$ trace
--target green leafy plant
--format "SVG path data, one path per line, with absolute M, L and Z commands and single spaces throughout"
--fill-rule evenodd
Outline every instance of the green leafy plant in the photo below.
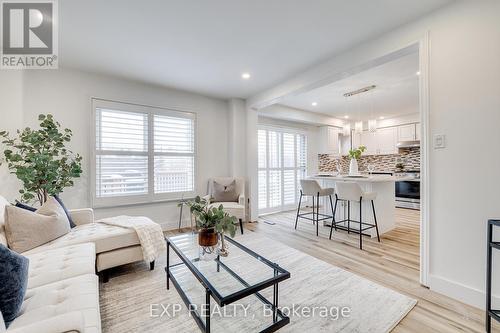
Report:
M 399 162 L 395 164 L 395 168 L 399 171 L 400 171 L 404 170 L 405 166 L 402 162 Z
M 82 157 L 65 148 L 65 144 L 71 141 L 72 131 L 68 129 L 61 130 L 60 124 L 55 120 L 51 114 L 46 115 L 40 114 L 38 118 L 40 122 L 40 129 L 34 130 L 28 127 L 23 130 L 17 130 L 17 137 L 11 138 L 7 131 L 0 131 L 0 135 L 6 148 L 3 152 L 7 166 L 11 173 L 16 175 L 23 185 L 19 192 L 23 201 L 30 202 L 38 201 L 41 205 L 47 200 L 49 195 L 56 195 L 62 192 L 64 188 L 74 185 L 73 179 L 80 177 L 82 170 L 81 165 Z
M 364 151 L 366 150 L 366 147 L 362 145 L 358 147 L 359 148 L 349 150 L 349 157 L 352 159 L 359 159 Z
M 204 229 L 214 228 L 216 232 L 221 233 L 228 232 L 233 238 L 236 232 L 236 226 L 237 220 L 235 216 L 232 216 L 223 210 L 223 205 L 209 207 L 211 202 L 198 196 L 193 200 L 185 202 L 190 209 L 191 213 L 195 216 L 196 224 L 198 228 L 206 228 Z

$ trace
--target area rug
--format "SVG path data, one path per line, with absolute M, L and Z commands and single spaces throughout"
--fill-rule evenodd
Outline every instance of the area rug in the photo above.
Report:
M 236 240 L 287 270 L 291 273 L 291 278 L 280 283 L 279 294 L 280 307 L 290 316 L 290 324 L 282 328 L 281 332 L 390 332 L 416 304 L 416 300 L 334 266 L 275 241 L 252 233 L 236 236 Z M 126 332 L 200 332 L 198 327 L 171 283 L 170 290 L 166 290 L 165 258 L 156 263 L 155 271 L 149 271 L 145 264 L 126 265 L 114 271 L 109 282 L 100 285 L 100 300 L 103 333 Z M 239 302 L 242 307 L 217 308 L 212 299 L 212 332 L 258 332 L 273 320 L 256 297 L 251 296 Z M 193 302 L 201 306 L 205 296 L 204 289 L 187 271 L 181 278 Z M 245 269 L 246 277 L 259 277 L 259 269 L 253 270 L 248 267 L 238 267 L 238 251 L 232 250 L 234 269 Z M 261 293 L 272 301 L 272 287 Z M 236 282 L 228 279 L 228 285 Z

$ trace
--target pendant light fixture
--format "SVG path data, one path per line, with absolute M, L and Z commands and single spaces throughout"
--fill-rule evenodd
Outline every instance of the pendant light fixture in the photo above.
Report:
M 363 130 L 363 122 L 361 121 L 357 121 L 356 123 L 355 121 L 355 126 L 354 130 L 356 134 L 361 134 Z
M 354 91 L 348 92 L 344 94 L 344 97 L 350 97 L 373 90 L 377 87 L 375 85 L 371 85 Z M 361 115 L 359 109 L 358 111 L 358 119 L 360 119 L 361 120 L 355 122 L 354 131 L 357 134 L 361 134 L 363 130 L 363 123 Z M 377 124 L 375 119 L 374 122 L 371 119 L 368 123 L 369 130 L 374 131 L 376 130 Z
M 345 125 L 344 123 L 343 130 L 343 135 L 345 136 L 349 136 L 351 133 L 351 127 L 350 123 L 346 123 Z
M 370 119 L 368 122 L 368 131 L 372 132 L 376 132 L 377 128 L 377 120 L 375 119 Z
M 376 132 L 377 128 L 377 121 L 375 117 L 374 116 L 374 101 L 373 94 L 374 92 L 372 91 L 370 98 L 371 109 L 370 110 L 370 118 L 371 118 L 368 122 L 368 131 L 371 132 Z
M 349 106 L 349 102 L 347 98 L 348 97 L 344 95 L 345 99 L 345 104 L 346 114 L 344 117 L 345 120 L 344 121 L 342 135 L 345 136 L 350 136 L 351 134 L 351 125 L 348 119 L 349 119 L 348 113 L 349 114 L 351 110 L 351 109 Z
M 361 100 L 359 94 L 357 97 L 358 114 L 358 118 L 359 120 L 355 122 L 355 128 L 354 130 L 356 134 L 361 134 L 363 131 L 363 123 L 361 113 L 361 108 L 362 108 L 361 104 Z

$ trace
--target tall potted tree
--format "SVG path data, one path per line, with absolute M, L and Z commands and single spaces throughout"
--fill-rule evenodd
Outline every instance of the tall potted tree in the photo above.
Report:
M 82 158 L 79 154 L 75 154 L 65 146 L 72 138 L 72 131 L 66 128 L 62 130 L 59 122 L 55 121 L 51 114 L 40 114 L 38 118 L 40 129 L 34 130 L 28 127 L 22 130 L 17 130 L 17 137 L 11 137 L 7 131 L 0 131 L 0 135 L 3 139 L 2 143 L 6 146 L 4 152 L 4 158 L 11 173 L 16 175 L 23 185 L 19 192 L 23 201 L 30 202 L 38 201 L 41 206 L 51 195 L 56 195 L 60 193 L 67 187 L 74 185 L 74 178 L 79 178 L 82 172 L 81 164 Z

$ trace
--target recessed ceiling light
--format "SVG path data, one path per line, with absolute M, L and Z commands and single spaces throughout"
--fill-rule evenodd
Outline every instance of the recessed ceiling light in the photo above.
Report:
M 417 71 L 416 74 L 418 76 L 422 73 L 419 71 Z
M 251 77 L 250 73 L 242 73 L 241 77 L 244 79 L 249 79 Z
M 378 118 L 381 120 L 385 119 L 385 117 L 381 116 Z
M 350 116 L 346 115 L 345 114 L 344 119 L 349 119 L 349 117 Z
M 312 104 L 311 102 L 312 106 L 316 106 L 319 104 L 316 102 L 312 102 Z

